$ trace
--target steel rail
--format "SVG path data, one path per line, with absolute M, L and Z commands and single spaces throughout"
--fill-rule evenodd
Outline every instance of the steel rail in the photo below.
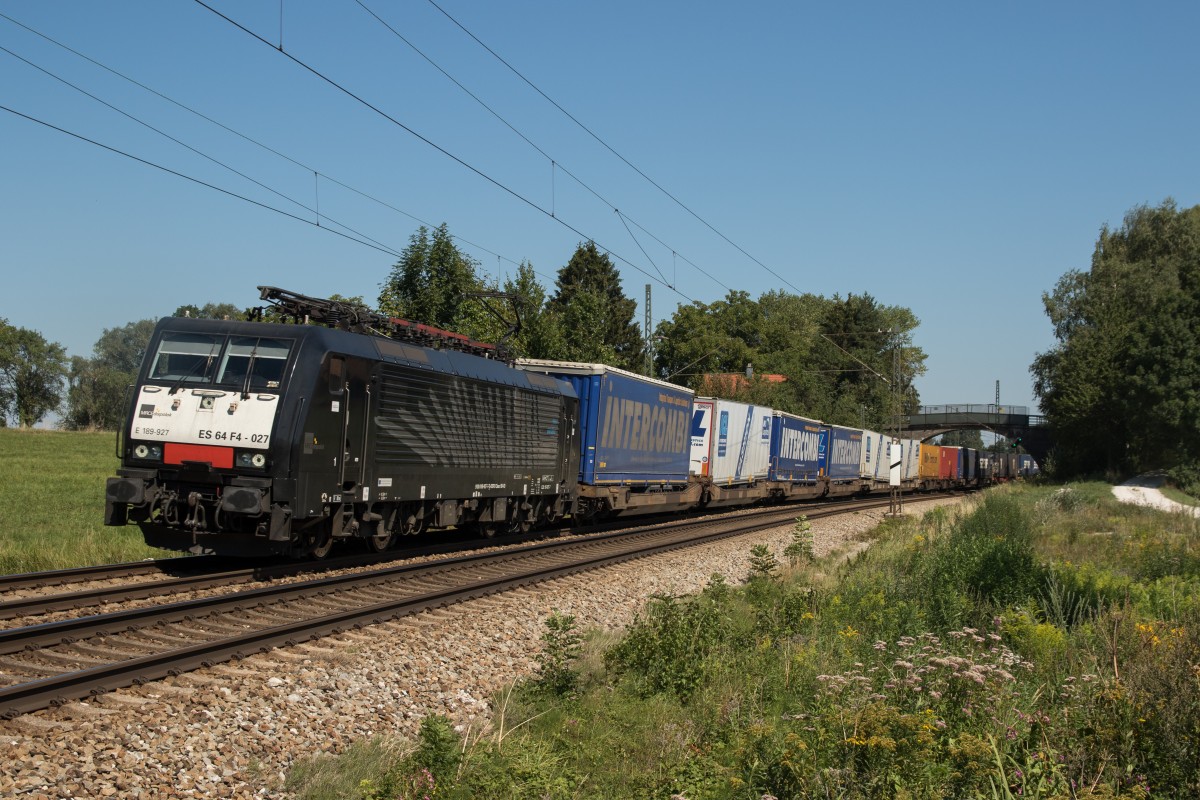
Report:
M 8 653 L 177 620 L 195 620 L 199 612 L 210 614 L 317 596 L 328 598 L 331 588 L 347 591 L 391 579 L 451 572 L 525 561 L 539 555 L 559 555 L 576 551 L 592 551 L 577 560 L 521 570 L 517 573 L 470 580 L 459 585 L 339 611 L 318 617 L 266 627 L 236 635 L 0 688 L 0 715 L 10 718 L 53 705 L 271 649 L 498 592 L 613 564 L 776 527 L 794 517 L 795 508 L 787 508 L 772 514 L 662 525 L 636 534 L 603 534 L 560 542 L 549 542 L 483 556 L 465 556 L 416 565 L 402 565 L 368 573 L 340 576 L 210 598 L 0 632 L 0 652 Z M 869 502 L 810 509 L 812 518 L 888 506 L 888 501 L 875 499 Z M 714 532 L 698 535 L 686 528 L 722 526 Z M 649 547 L 638 542 L 661 540 Z
M 172 571 L 194 573 L 138 583 L 98 587 L 54 594 L 38 594 L 0 602 L 0 620 L 37 616 L 51 612 L 77 610 L 105 604 L 137 600 L 260 581 L 268 581 L 310 573 L 320 573 L 382 564 L 402 559 L 467 551 L 525 543 L 558 532 L 552 530 L 523 535 L 508 535 L 485 539 L 442 538 L 431 544 L 378 553 L 346 555 L 314 561 L 266 564 L 227 570 L 231 559 L 216 556 L 182 557 L 6 576 L 0 576 L 0 592 L 24 588 L 39 588 L 73 582 L 84 582 L 153 574 L 169 575 Z M 665 524 L 652 522 L 630 528 L 628 519 L 620 519 L 578 529 L 561 531 L 584 535 L 620 530 L 634 533 L 648 526 Z
M 142 561 L 71 568 L 40 572 L 0 575 L 0 593 L 97 580 L 128 577 L 146 574 L 166 573 L 173 569 L 183 568 L 186 562 L 189 569 L 204 569 L 206 565 L 215 564 L 218 557 L 208 556 L 193 557 L 181 556 Z

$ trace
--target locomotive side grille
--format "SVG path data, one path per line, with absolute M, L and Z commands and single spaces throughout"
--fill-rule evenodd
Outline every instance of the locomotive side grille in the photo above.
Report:
M 518 468 L 552 471 L 557 465 L 561 398 L 512 386 L 491 384 L 427 370 L 408 369 L 385 364 L 382 369 L 380 397 L 375 418 L 376 462 L 399 467 L 474 468 Z

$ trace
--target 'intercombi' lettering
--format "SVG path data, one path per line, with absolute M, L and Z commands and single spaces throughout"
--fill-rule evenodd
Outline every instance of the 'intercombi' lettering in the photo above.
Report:
M 608 397 L 605 415 L 606 420 L 602 447 L 629 450 L 659 452 L 679 452 L 684 450 L 688 444 L 690 413 L 681 409 L 673 409 L 625 398 Z

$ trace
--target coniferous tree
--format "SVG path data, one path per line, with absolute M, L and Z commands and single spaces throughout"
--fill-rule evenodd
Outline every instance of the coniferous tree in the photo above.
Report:
M 635 301 L 627 297 L 622 290 L 620 276 L 608 255 L 599 251 L 594 242 L 589 241 L 579 245 L 567 265 L 560 269 L 556 283 L 557 291 L 549 303 L 550 308 L 563 322 L 563 329 L 570 332 L 568 344 L 579 360 L 608 360 L 609 365 L 640 372 L 644 359 L 643 334 L 635 320 L 637 305 Z

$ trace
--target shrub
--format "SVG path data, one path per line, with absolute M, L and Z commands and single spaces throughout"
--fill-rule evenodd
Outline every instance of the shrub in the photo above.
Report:
M 977 599 L 1002 607 L 1021 603 L 1036 595 L 1042 584 L 1042 571 L 1036 560 L 1033 547 L 1032 521 L 1017 500 L 1009 494 L 989 494 L 975 512 L 956 521 L 947 535 L 935 537 L 922 569 L 930 622 L 937 628 L 946 630 L 969 622 Z
M 582 638 L 577 629 L 575 616 L 554 612 L 545 621 L 546 630 L 541 637 L 542 649 L 535 657 L 539 668 L 538 686 L 553 695 L 563 697 L 570 695 L 576 690 L 579 676 L 573 665 L 582 653 Z
M 766 545 L 758 544 L 752 547 L 750 561 L 749 580 L 769 580 L 773 578 L 778 568 L 778 560 Z
M 664 693 L 686 702 L 699 686 L 705 673 L 705 661 L 718 644 L 731 637 L 727 618 L 719 612 L 720 606 L 703 596 L 683 601 L 661 596 L 654 598 L 629 628 L 626 637 L 606 654 L 605 663 L 615 674 L 631 677 L 636 693 L 645 696 Z
M 797 518 L 791 534 L 791 542 L 784 548 L 784 555 L 788 560 L 790 565 L 794 567 L 802 562 L 810 563 L 815 560 L 815 547 L 811 524 L 804 515 Z

